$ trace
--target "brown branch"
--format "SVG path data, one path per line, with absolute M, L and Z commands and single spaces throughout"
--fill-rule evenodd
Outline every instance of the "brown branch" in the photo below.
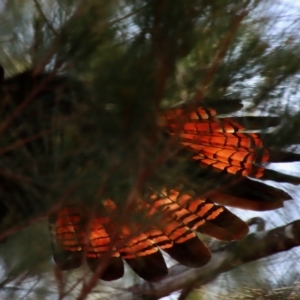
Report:
M 53 34 L 57 36 L 58 34 L 58 33 L 49 21 L 46 16 L 42 9 L 41 5 L 40 4 L 37 0 L 33 0 L 34 3 L 40 15 L 44 20 L 48 27 L 52 32 Z
M 237 14 L 233 20 L 231 28 L 233 28 L 224 36 L 219 45 L 219 49 L 220 49 L 217 53 L 212 63 L 211 67 L 210 67 L 203 83 L 199 89 L 196 93 L 192 102 L 195 103 L 202 101 L 205 95 L 205 90 L 206 88 L 212 80 L 224 58 L 229 48 L 232 44 L 232 42 L 241 23 L 247 15 L 249 13 L 248 12 L 245 8 L 241 13 Z
M 122 294 L 115 294 L 115 298 L 124 299 L 143 299 L 150 296 L 154 299 L 158 299 L 179 290 L 184 289 L 190 286 L 201 286 L 213 280 L 221 274 L 246 263 L 258 260 L 280 252 L 287 251 L 295 247 L 300 246 L 300 219 L 287 225 L 267 231 L 261 231 L 250 234 L 242 240 L 227 244 L 224 248 L 216 250 L 212 254 L 212 258 L 208 264 L 201 268 L 193 269 L 185 267 L 181 265 L 176 265 L 169 270 L 169 275 L 163 280 L 157 283 L 147 283 L 143 281 L 122 292 Z
M 145 8 L 146 8 L 147 4 L 145 4 L 140 7 L 136 8 L 136 9 L 131 11 L 127 14 L 126 14 L 123 16 L 119 18 L 115 19 L 111 21 L 111 25 L 113 25 L 123 21 L 129 18 L 130 18 L 135 15 L 141 11 Z
M 80 12 L 86 1 L 80 0 L 77 1 L 77 6 L 71 17 L 59 28 L 59 33 L 56 29 L 56 33 L 54 38 L 43 58 L 40 62 L 39 61 L 35 67 L 34 65 L 34 74 L 38 74 L 43 73 L 44 70 L 47 65 L 58 51 L 62 45 L 62 34 L 65 29 L 69 26 L 70 22 L 74 20 L 75 19 L 80 17 Z M 61 67 L 62 63 L 62 62 L 58 63 L 57 61 L 55 64 L 55 68 L 56 70 Z
M 51 131 L 49 128 L 48 130 L 44 130 L 34 135 L 30 136 L 26 138 L 21 139 L 10 145 L 2 149 L 0 149 L 0 155 L 2 155 L 7 152 L 23 146 L 33 141 L 41 138 L 50 133 Z

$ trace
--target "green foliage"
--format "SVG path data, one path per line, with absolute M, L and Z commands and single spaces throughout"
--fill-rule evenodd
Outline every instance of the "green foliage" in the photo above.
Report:
M 276 36 L 268 36 L 269 19 L 257 15 L 257 11 L 266 1 L 199 0 L 185 1 L 157 0 L 119 0 L 103 1 L 93 0 L 77 1 L 73 0 L 23 1 L 11 0 L 6 2 L 0 34 L 1 38 L 0 60 L 9 77 L 31 68 L 35 74 L 48 73 L 44 80 L 54 84 L 41 97 L 43 104 L 36 101 L 23 110 L 19 122 L 13 122 L 1 134 L 1 149 L 7 149 L 14 145 L 13 149 L 2 153 L 0 174 L 9 191 L 4 190 L 5 197 L 12 197 L 22 208 L 22 214 L 13 210 L 1 226 L 7 230 L 17 215 L 21 221 L 39 217 L 61 201 L 80 201 L 100 206 L 103 199 L 110 197 L 123 205 L 132 195 L 132 190 L 140 195 L 147 183 L 151 182 L 152 186 L 174 183 L 174 176 L 180 167 L 166 168 L 162 166 L 170 154 L 161 156 L 164 140 L 157 130 L 157 119 L 160 108 L 182 101 L 200 100 L 205 97 L 212 98 L 243 98 L 254 107 L 261 105 L 271 107 L 273 112 L 287 116 L 289 111 L 283 108 L 288 104 L 278 99 L 289 95 L 292 86 L 299 82 L 299 42 L 292 39 L 288 32 L 281 40 Z M 28 97 L 38 86 L 26 90 L 32 83 L 22 81 L 2 86 L 1 118 L 0 129 L 18 107 L 19 92 Z M 23 138 L 39 134 L 44 130 L 50 131 L 28 146 Z M 17 265 L 15 278 L 27 271 L 28 265 Z M 287 132 L 300 122 L 297 115 L 293 123 L 278 132 Z M 4 274 L 14 268 L 11 264 L 4 262 Z M 46 104 L 49 95 L 58 101 L 52 106 Z M 279 138 L 275 145 L 281 145 L 288 141 Z M 57 82 L 52 82 L 52 76 L 60 76 Z M 18 187 L 11 192 L 11 181 Z M 31 250 L 29 261 L 36 253 Z M 18 242 L 25 246 L 22 236 Z M 25 197 L 30 205 L 23 205 Z

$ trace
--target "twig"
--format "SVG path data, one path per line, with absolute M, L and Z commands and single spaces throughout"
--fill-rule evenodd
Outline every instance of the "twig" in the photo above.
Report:
M 181 265 L 176 265 L 169 270 L 169 274 L 166 278 L 159 282 L 150 284 L 142 281 L 128 289 L 126 294 L 124 290 L 121 295 L 116 293 L 116 298 L 111 298 L 111 300 L 116 299 L 128 300 L 131 299 L 143 299 L 150 296 L 154 299 L 158 299 L 167 296 L 172 293 L 179 290 L 184 289 L 188 286 L 198 287 L 212 281 L 221 274 L 246 263 L 258 260 L 283 251 L 287 251 L 295 247 L 300 246 L 300 219 L 284 226 L 267 231 L 256 232 L 249 235 L 245 238 L 239 241 L 230 243 L 224 248 L 217 250 L 212 253 L 212 257 L 209 263 L 203 267 L 194 269 L 185 267 Z
M 44 20 L 47 25 L 51 31 L 52 31 L 54 35 L 58 36 L 58 33 L 49 21 L 43 11 L 41 6 L 38 1 L 39 0 L 33 0 L 34 3 L 39 13 Z
M 207 74 L 203 83 L 195 95 L 192 102 L 195 103 L 202 101 L 205 95 L 205 90 L 206 88 L 213 79 L 214 75 L 215 75 L 229 48 L 232 44 L 233 39 L 241 23 L 246 16 L 247 16 L 248 12 L 245 8 L 240 14 L 236 15 L 232 23 L 231 30 L 227 33 L 221 41 L 219 45 L 220 50 L 217 53 Z

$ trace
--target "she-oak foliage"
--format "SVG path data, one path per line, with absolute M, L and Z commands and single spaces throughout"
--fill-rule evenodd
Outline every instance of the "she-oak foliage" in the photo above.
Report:
M 56 214 L 60 205 L 86 205 L 96 212 L 106 199 L 112 199 L 121 210 L 117 215 L 120 222 L 140 223 L 143 230 L 144 211 L 132 213 L 136 199 L 153 196 L 153 190 L 160 194 L 163 188 L 202 193 L 215 185 L 216 175 L 209 172 L 201 180 L 201 187 L 196 176 L 201 171 L 190 166 L 190 154 L 177 155 L 179 150 L 177 137 L 166 140 L 165 132 L 161 130 L 161 115 L 163 110 L 180 101 L 192 104 L 186 106 L 187 119 L 196 106 L 203 106 L 204 99 L 219 99 L 217 111 L 231 106 L 230 99 L 241 99 L 247 104 L 265 104 L 284 121 L 286 110 L 278 108 L 276 100 L 289 92 L 287 86 L 297 83 L 299 43 L 291 41 L 288 35 L 276 43 L 267 36 L 268 21 L 259 15 L 259 7 L 266 5 L 265 1 L 176 1 L 164 0 L 142 1 L 8 1 L 5 8 L 6 21 L 1 33 L 4 37 L 12 33 L 12 38 L 2 42 L 1 62 L 9 79 L 2 81 L 0 110 L 2 115 L 0 127 L 1 141 L 1 193 L 5 208 L 2 212 L 1 235 L 3 239 L 50 214 Z M 268 148 L 274 147 L 274 158 L 285 160 L 278 148 L 298 141 L 296 136 L 272 133 L 261 134 L 260 138 Z M 96 283 L 92 276 L 86 287 L 79 291 L 77 297 L 82 300 Z M 260 129 L 268 128 L 276 118 L 260 119 Z M 20 268 L 8 282 L 14 283 L 27 269 Z M 65 287 L 59 271 L 56 276 L 61 296 Z M 219 175 L 218 184 L 231 184 L 231 177 Z M 297 113 L 289 124 L 288 131 L 298 119 Z M 280 194 L 280 202 L 288 197 L 284 193 Z M 286 127 L 279 127 L 278 133 L 286 132 Z M 284 177 L 288 181 L 298 183 L 296 179 Z M 101 267 L 96 270 L 96 276 L 102 273 Z M 245 118 L 246 128 L 252 122 Z

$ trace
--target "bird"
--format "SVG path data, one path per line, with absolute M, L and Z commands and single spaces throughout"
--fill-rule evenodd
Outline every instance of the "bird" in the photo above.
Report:
M 49 221 L 53 238 L 54 260 L 64 270 L 78 268 L 85 259 L 92 271 L 96 272 L 102 280 L 110 281 L 121 278 L 124 273 L 124 260 L 137 275 L 146 281 L 155 282 L 161 280 L 169 273 L 161 249 L 178 262 L 189 267 L 201 267 L 210 261 L 211 252 L 198 236 L 196 232 L 221 240 L 228 241 L 242 239 L 248 232 L 247 223 L 232 213 L 226 206 L 259 211 L 269 210 L 282 207 L 284 201 L 291 198 L 289 194 L 278 188 L 265 184 L 262 180 L 270 180 L 300 184 L 299 177 L 283 174 L 266 168 L 267 162 L 298 161 L 300 156 L 294 153 L 266 148 L 262 139 L 258 133 L 252 132 L 263 127 L 277 126 L 281 118 L 251 117 L 219 117 L 218 114 L 242 108 L 241 100 L 227 101 L 226 106 L 219 100 L 194 106 L 184 105 L 166 110 L 161 112 L 158 122 L 162 131 L 179 141 L 180 152 L 190 153 L 187 171 L 194 170 L 191 180 L 196 181 L 196 185 L 206 185 L 201 189 L 185 190 L 183 186 L 165 187 L 158 191 L 150 188 L 146 198 L 136 200 L 132 209 L 140 216 L 118 223 L 121 214 L 118 205 L 111 199 L 104 199 L 102 203 L 104 214 L 90 214 L 83 206 L 66 206 L 50 216 Z M 212 184 L 202 184 L 208 177 Z
M 148 184 L 133 200 L 121 204 L 112 197 L 103 198 L 96 206 L 84 202 L 60 203 L 56 209 L 49 214 L 49 226 L 52 244 L 54 262 L 61 271 L 80 268 L 85 262 L 100 280 L 110 281 L 122 278 L 124 274 L 124 260 L 139 277 L 150 282 L 156 282 L 167 276 L 168 271 L 163 252 L 185 266 L 194 268 L 203 266 L 209 262 L 211 255 L 210 250 L 200 238 L 199 233 L 221 240 L 230 241 L 241 239 L 248 234 L 248 224 L 231 212 L 229 207 L 258 211 L 272 210 L 283 206 L 283 202 L 292 198 L 288 193 L 279 188 L 266 184 L 266 180 L 291 183 L 296 185 L 300 183 L 300 177 L 280 173 L 268 168 L 270 162 L 289 162 L 300 161 L 300 154 L 272 147 L 272 134 L 263 132 L 264 129 L 278 126 L 281 122 L 281 118 L 274 116 L 232 116 L 233 113 L 241 110 L 243 106 L 241 99 L 225 99 L 217 100 L 205 99 L 200 102 L 181 103 L 171 107 L 160 109 L 154 123 L 171 153 L 163 162 L 163 167 L 175 169 L 179 161 L 182 169 L 177 179 L 175 171 L 165 186 Z M 58 110 L 64 115 L 69 115 L 74 109 L 71 95 L 81 84 L 69 80 L 66 76 L 48 73 L 35 74 L 31 69 L 7 79 L 3 75 L 0 84 L 0 89 L 4 99 L 10 99 L 3 102 L 7 118 L 16 112 L 15 107 L 21 107 L 20 116 L 14 115 L 14 124 L 18 137 L 26 140 L 31 135 L 47 129 L 51 121 L 51 114 Z M 37 202 L 26 198 L 27 191 L 23 185 L 11 181 L 0 173 L 0 182 L 2 199 L 0 203 L 0 216 L 2 220 L 10 210 L 15 211 L 17 206 L 31 214 Z M 26 150 L 35 153 L 36 149 L 45 147 L 38 137 L 34 139 L 35 144 L 25 143 Z M 12 190 L 28 204 L 13 203 L 10 199 Z M 14 159 L 9 147 L 2 157 L 2 161 Z M 37 119 L 42 110 L 42 123 Z M 10 101 L 15 102 L 12 110 Z M 82 97 L 79 91 L 78 98 Z

